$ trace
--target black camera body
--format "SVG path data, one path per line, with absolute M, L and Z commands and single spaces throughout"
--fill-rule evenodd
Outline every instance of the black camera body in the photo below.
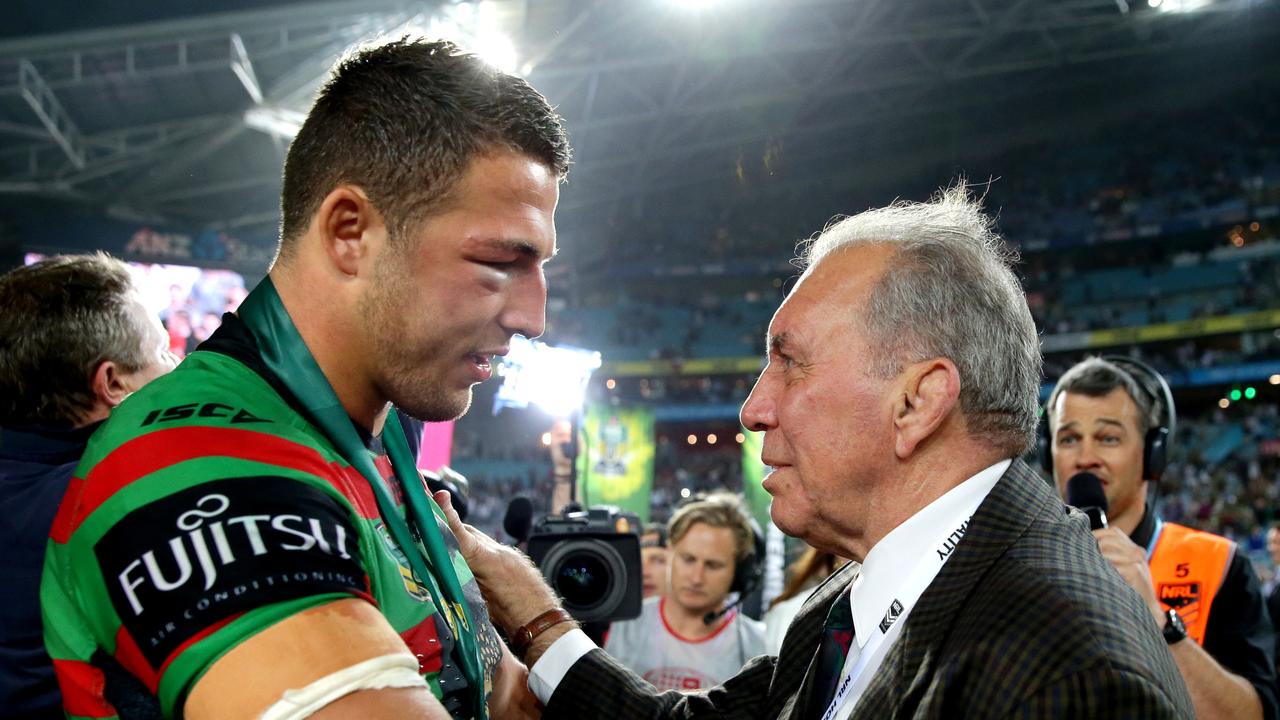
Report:
M 528 541 L 527 551 L 550 585 L 563 600 L 565 609 L 579 622 L 603 622 L 636 618 L 641 612 L 643 586 L 638 533 L 641 525 L 637 516 L 608 505 L 558 516 L 548 516 L 536 524 Z

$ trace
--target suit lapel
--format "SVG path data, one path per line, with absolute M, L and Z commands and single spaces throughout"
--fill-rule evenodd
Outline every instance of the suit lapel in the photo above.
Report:
M 978 583 L 996 561 L 1027 529 L 1038 514 L 1061 506 L 1061 502 L 1041 478 L 1035 474 L 1020 460 L 1015 460 L 974 514 L 965 535 L 950 558 L 913 608 L 897 640 L 859 702 L 854 717 L 877 718 L 887 717 L 905 709 L 907 717 L 931 682 L 941 650 L 963 607 Z

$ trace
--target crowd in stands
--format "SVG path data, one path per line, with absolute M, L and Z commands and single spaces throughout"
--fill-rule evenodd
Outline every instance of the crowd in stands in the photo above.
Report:
M 1267 529 L 1280 518 L 1280 409 L 1275 402 L 1261 402 L 1228 410 L 1214 409 L 1208 416 L 1194 420 L 1180 418 L 1171 461 L 1162 478 L 1157 501 L 1164 519 L 1217 533 L 1233 539 L 1254 558 L 1265 583 L 1274 571 L 1265 559 Z
M 1022 251 L 1025 283 L 1038 326 L 1047 335 L 1163 323 L 1280 307 L 1280 245 L 1272 219 L 1280 202 L 1280 100 L 1260 94 L 1227 100 L 1233 112 L 1205 108 L 1130 126 L 1123 135 L 1108 131 L 1072 143 L 1072 152 L 1062 152 L 1062 139 L 1031 147 L 1019 147 L 995 158 L 973 158 L 970 177 L 985 178 L 985 168 L 997 170 L 987 192 L 986 206 L 997 213 L 1000 232 Z M 580 294 L 587 300 L 552 315 L 548 335 L 554 341 L 600 349 L 609 360 L 667 360 L 755 355 L 780 294 L 796 271 L 788 265 L 796 243 L 816 231 L 824 218 L 806 218 L 804 196 L 775 200 L 796 212 L 766 213 L 756 197 L 743 196 L 738 203 L 646 217 L 642 242 L 624 224 L 611 233 L 601 268 L 581 275 L 607 290 Z M 708 292 L 707 283 L 734 276 L 754 277 L 755 286 L 735 292 Z M 941 180 L 921 174 L 933 184 L 898 191 L 904 197 L 924 196 Z M 851 198 L 850 210 L 884 200 Z M 936 172 L 943 180 L 955 171 L 954 164 Z

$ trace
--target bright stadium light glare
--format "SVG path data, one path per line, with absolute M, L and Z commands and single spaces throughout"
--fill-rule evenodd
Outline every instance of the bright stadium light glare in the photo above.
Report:
M 668 4 L 685 11 L 697 12 L 709 9 L 721 3 L 721 0 L 667 0 Z
M 1212 4 L 1213 0 L 1157 0 L 1157 2 L 1149 2 L 1151 7 L 1163 13 L 1189 13 L 1205 9 Z
M 492 32 L 477 37 L 470 48 L 473 52 L 488 64 L 509 74 L 515 73 L 518 65 L 517 55 L 514 43 L 502 33 Z
M 475 54 L 488 64 L 507 73 L 515 73 L 520 65 L 514 41 L 503 31 L 500 3 L 487 2 L 461 3 L 445 8 L 442 13 L 432 18 L 424 36 L 445 39 L 454 42 L 464 49 Z
M 555 418 L 568 418 L 581 410 L 590 376 L 602 363 L 600 352 L 568 347 L 556 347 L 516 336 L 512 338 L 509 352 L 497 369 L 497 374 L 504 379 L 494 399 L 495 414 L 503 407 L 524 408 L 534 404 Z
M 306 116 L 300 112 L 267 106 L 253 106 L 244 113 L 243 121 L 246 127 L 267 134 L 290 140 L 296 136 Z

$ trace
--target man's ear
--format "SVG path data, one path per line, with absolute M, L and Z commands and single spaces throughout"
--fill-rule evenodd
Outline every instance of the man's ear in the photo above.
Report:
M 100 363 L 92 374 L 91 384 L 95 400 L 95 413 L 105 414 L 118 405 L 130 394 L 136 389 L 128 383 L 127 373 L 115 362 L 108 359 Z
M 334 268 L 345 275 L 353 277 L 359 275 L 373 255 L 374 246 L 386 240 L 386 229 L 381 215 L 376 209 L 362 188 L 347 183 L 336 187 L 325 196 L 317 212 L 313 225 L 319 235 L 327 256 Z
M 912 455 L 921 444 L 937 431 L 954 409 L 959 399 L 960 385 L 959 373 L 953 362 L 946 358 L 933 358 L 908 366 L 900 376 L 900 383 L 895 401 L 895 452 L 899 459 L 904 460 Z

